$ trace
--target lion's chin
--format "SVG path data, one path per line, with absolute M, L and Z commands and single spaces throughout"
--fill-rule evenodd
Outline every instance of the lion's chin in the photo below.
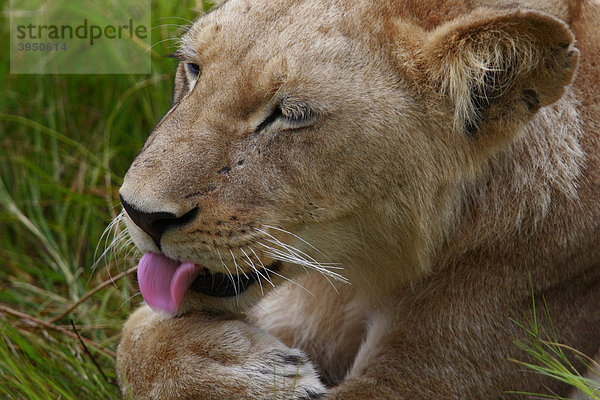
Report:
M 203 294 L 208 296 L 222 298 L 238 296 L 243 293 L 258 280 L 262 277 L 268 278 L 270 274 L 275 273 L 281 268 L 281 261 L 275 261 L 266 267 L 262 267 L 252 272 L 244 273 L 233 275 L 218 273 L 213 273 L 204 268 L 192 283 L 189 289 L 195 292 Z

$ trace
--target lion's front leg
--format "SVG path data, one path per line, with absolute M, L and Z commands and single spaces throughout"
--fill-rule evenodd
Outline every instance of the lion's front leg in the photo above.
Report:
M 228 399 L 313 399 L 325 395 L 326 389 L 320 381 L 314 368 L 302 351 L 285 346 L 277 338 L 243 321 L 211 316 L 201 313 L 194 313 L 175 318 L 155 313 L 148 306 L 143 306 L 132 315 L 124 326 L 117 356 L 117 365 L 121 387 L 125 396 L 137 399 Z

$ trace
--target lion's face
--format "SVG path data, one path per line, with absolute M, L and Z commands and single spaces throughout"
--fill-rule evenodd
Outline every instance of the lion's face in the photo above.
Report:
M 456 106 L 446 94 L 439 67 L 431 67 L 432 42 L 431 35 L 416 27 L 401 23 L 383 27 L 371 27 L 367 17 L 349 19 L 347 14 L 363 12 L 324 2 L 318 6 L 309 1 L 230 1 L 196 22 L 183 39 L 183 47 L 174 55 L 181 61 L 177 70 L 174 106 L 158 124 L 125 177 L 120 193 L 127 214 L 127 228 L 137 247 L 147 254 L 140 264 L 140 287 L 149 304 L 173 313 L 198 308 L 234 309 L 250 307 L 266 290 L 302 272 L 323 273 L 327 279 L 341 279 L 376 290 L 405 281 L 426 270 L 431 244 L 442 236 L 451 215 L 452 196 L 463 176 L 471 176 L 482 164 L 481 150 L 505 142 L 485 135 L 480 141 L 456 128 Z M 521 109 L 533 112 L 525 97 Z

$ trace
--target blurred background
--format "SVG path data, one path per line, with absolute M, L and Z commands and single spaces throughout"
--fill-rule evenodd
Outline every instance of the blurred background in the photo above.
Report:
M 152 75 L 9 75 L 9 0 L 0 0 L 0 195 L 0 399 L 105 399 L 120 398 L 114 365 L 120 327 L 129 313 L 142 300 L 130 278 L 137 261 L 135 251 L 122 244 L 110 247 L 112 242 L 119 237 L 119 226 L 104 231 L 121 210 L 117 192 L 124 174 L 156 122 L 170 106 L 176 61 L 165 57 L 176 49 L 178 36 L 210 3 L 202 0 L 152 1 Z

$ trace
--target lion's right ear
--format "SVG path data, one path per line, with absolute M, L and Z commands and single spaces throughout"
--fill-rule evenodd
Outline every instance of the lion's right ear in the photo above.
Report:
M 432 31 L 421 52 L 422 62 L 429 80 L 445 95 L 454 114 L 454 130 L 469 135 L 475 140 L 504 142 L 514 137 L 539 108 L 557 101 L 564 93 L 573 76 L 578 61 L 578 51 L 573 47 L 574 37 L 563 22 L 548 15 L 532 11 L 503 11 L 483 9 L 447 23 Z

